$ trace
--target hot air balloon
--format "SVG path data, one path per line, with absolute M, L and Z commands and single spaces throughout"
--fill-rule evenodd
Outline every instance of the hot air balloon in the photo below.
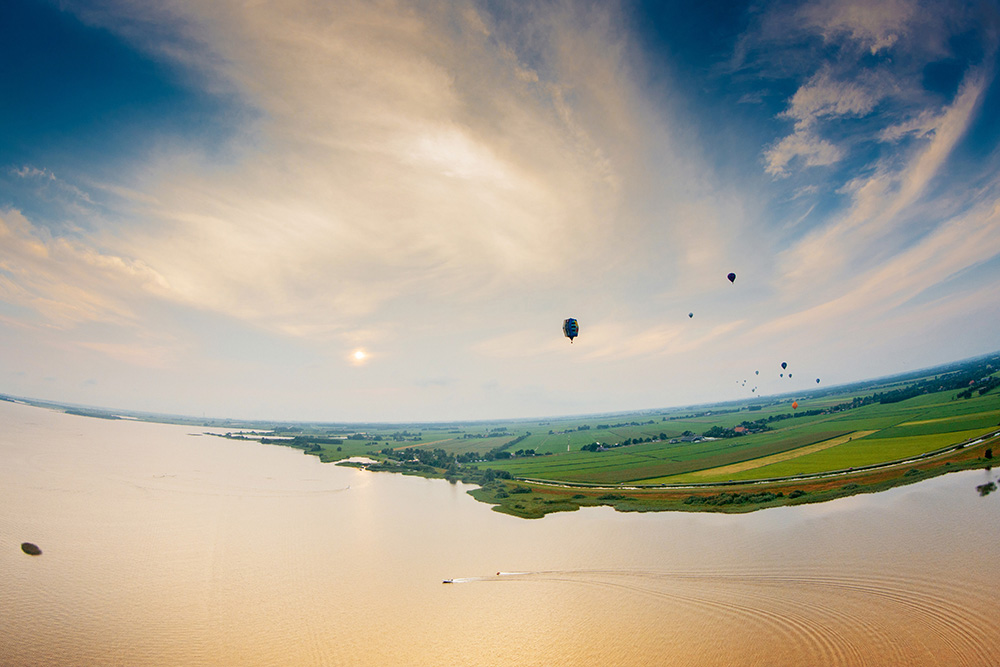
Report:
M 759 375 L 759 370 L 756 370 L 755 373 L 755 375 Z
M 788 376 L 790 378 L 792 378 L 792 373 L 789 373 Z
M 787 362 L 782 362 L 781 365 L 782 370 L 787 368 Z
M 797 409 L 798 405 L 797 401 L 793 401 L 792 406 L 793 409 Z
M 778 377 L 784 377 L 784 374 L 782 373 L 778 375 L 780 376 Z
M 690 312 L 688 316 L 690 317 L 688 318 L 693 318 L 693 312 Z
M 734 283 L 736 279 L 736 274 L 731 272 L 727 276 L 728 280 L 732 283 Z
M 579 325 L 576 319 L 572 318 L 564 319 L 563 328 L 565 336 L 569 338 L 572 344 L 574 338 L 578 336 L 579 332 Z
M 816 383 L 820 383 L 820 379 L 818 377 L 816 380 Z

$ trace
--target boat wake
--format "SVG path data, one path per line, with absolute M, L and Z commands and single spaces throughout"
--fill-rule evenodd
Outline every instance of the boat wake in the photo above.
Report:
M 743 572 L 723 571 L 554 570 L 525 572 L 497 572 L 495 576 L 454 579 L 453 583 L 517 581 L 549 586 L 574 585 L 604 589 L 616 599 L 646 600 L 645 605 L 663 605 L 668 612 L 697 616 L 710 625 L 750 627 L 762 647 L 779 645 L 795 647 L 796 658 L 820 664 L 908 664 L 921 655 L 934 654 L 947 658 L 943 664 L 974 665 L 991 663 L 997 640 L 992 621 L 982 611 L 992 607 L 982 591 L 950 582 L 903 576 L 845 576 L 820 572 L 756 571 Z M 871 647 L 879 647 L 876 660 Z

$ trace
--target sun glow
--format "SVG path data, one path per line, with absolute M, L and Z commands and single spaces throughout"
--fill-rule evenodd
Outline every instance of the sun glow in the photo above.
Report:
M 351 353 L 351 358 L 352 362 L 356 365 L 360 365 L 365 363 L 369 359 L 369 354 L 363 349 L 357 349 Z

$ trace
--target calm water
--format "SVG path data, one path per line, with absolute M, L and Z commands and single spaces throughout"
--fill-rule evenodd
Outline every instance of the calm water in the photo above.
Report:
M 998 476 L 984 472 L 954 474 L 902 489 L 809 507 L 781 508 L 740 516 L 692 514 L 621 514 L 602 508 L 526 521 L 500 515 L 470 498 L 460 484 L 335 467 L 291 449 L 193 435 L 195 428 L 82 418 L 0 401 L 0 665 L 759 665 L 987 665 L 1000 660 L 1000 633 L 996 611 L 1000 492 L 981 499 L 974 487 Z M 36 542 L 45 554 L 31 558 L 19 550 L 21 541 Z

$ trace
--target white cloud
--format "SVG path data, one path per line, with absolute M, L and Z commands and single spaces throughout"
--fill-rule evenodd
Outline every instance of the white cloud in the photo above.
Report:
M 578 282 L 577 267 L 626 265 L 638 252 L 683 256 L 688 248 L 672 241 L 709 233 L 716 193 L 699 183 L 695 195 L 676 196 L 704 174 L 693 153 L 683 154 L 630 77 L 628 46 L 614 9 L 549 6 L 530 10 L 531 28 L 545 34 L 544 43 L 521 43 L 519 34 L 498 30 L 470 3 L 392 11 L 362 3 L 341 3 L 336 12 L 312 2 L 247 5 L 241 2 L 175 2 L 163 5 L 118 4 L 118 13 L 86 13 L 88 19 L 116 30 L 162 57 L 177 58 L 215 89 L 236 91 L 261 114 L 242 130 L 227 162 L 161 144 L 154 158 L 124 182 L 100 187 L 125 197 L 127 218 L 101 239 L 116 255 L 140 258 L 168 281 L 173 299 L 279 331 L 321 339 L 368 327 L 389 308 L 408 318 L 437 301 L 480 313 L 491 299 L 521 285 L 561 290 Z M 649 159 L 659 160 L 665 213 L 678 222 L 658 227 L 653 243 L 634 234 L 638 220 L 629 197 L 650 195 L 636 187 L 649 177 Z M 173 46 L 185 44 L 182 58 Z
M 56 180 L 55 176 L 49 169 L 40 169 L 29 165 L 25 165 L 20 168 L 13 168 L 9 171 L 20 178 L 39 178 L 52 181 Z
M 879 134 L 879 140 L 885 142 L 896 142 L 908 136 L 923 138 L 933 132 L 940 123 L 940 113 L 934 109 L 923 109 L 917 115 L 886 127 Z
M 87 321 L 133 321 L 136 317 L 128 302 L 137 294 L 144 296 L 166 296 L 170 289 L 164 278 L 142 261 L 100 252 L 88 245 L 59 237 L 52 237 L 45 230 L 36 228 L 17 210 L 0 211 L 0 300 L 23 307 L 41 314 L 49 325 L 68 327 Z
M 911 30 L 911 24 L 925 8 L 921 8 L 915 0 L 881 0 L 877 3 L 864 0 L 829 0 L 807 4 L 799 12 L 800 19 L 808 26 L 820 32 L 828 42 L 847 38 L 873 54 L 889 49 Z
M 953 56 L 948 39 L 972 28 L 977 19 L 959 4 L 935 1 L 895 0 L 873 3 L 862 0 L 833 0 L 829 2 L 806 2 L 792 12 L 784 5 L 777 5 L 761 15 L 759 32 L 744 36 L 740 52 L 744 59 L 755 53 L 760 62 L 756 65 L 769 75 L 800 78 L 802 82 L 778 117 L 795 121 L 792 132 L 772 143 L 764 152 L 765 171 L 775 177 L 788 176 L 796 162 L 803 167 L 828 166 L 848 159 L 856 147 L 864 147 L 873 141 L 894 142 L 906 136 L 926 136 L 936 112 L 926 107 L 940 102 L 924 89 L 924 69 L 930 63 Z M 820 35 L 827 44 L 819 59 L 811 39 Z M 867 120 L 847 125 L 846 119 Z
M 902 164 L 890 163 L 878 165 L 871 176 L 855 178 L 843 190 L 851 196 L 851 207 L 841 216 L 832 218 L 826 226 L 805 237 L 802 241 L 784 253 L 785 275 L 783 282 L 790 284 L 809 284 L 809 275 L 821 274 L 833 277 L 852 272 L 858 267 L 846 265 L 852 260 L 866 262 L 881 261 L 879 249 L 888 251 L 894 246 L 885 244 L 885 239 L 894 233 L 904 235 L 894 243 L 895 247 L 906 247 L 911 237 L 921 233 L 917 227 L 908 233 L 911 208 L 918 203 L 932 181 L 938 175 L 974 117 L 984 90 L 986 81 L 981 72 L 975 71 L 968 75 L 953 103 L 933 116 L 934 124 L 926 127 L 925 140 Z
M 786 136 L 765 152 L 765 171 L 774 176 L 784 176 L 788 174 L 788 166 L 795 158 L 801 158 L 805 167 L 830 165 L 842 160 L 846 153 L 845 149 L 820 136 L 820 123 L 824 120 L 852 117 L 861 117 L 869 114 L 887 93 L 890 86 L 877 75 L 863 75 L 850 80 L 840 80 L 833 75 L 828 67 L 813 76 L 795 92 L 790 101 L 787 109 L 778 116 L 795 120 L 793 133 Z
M 825 117 L 862 116 L 869 114 L 884 94 L 884 85 L 877 81 L 875 77 L 869 76 L 849 81 L 837 80 L 828 69 L 824 69 L 814 76 L 797 90 L 791 99 L 788 109 L 780 115 L 795 119 L 797 125 L 810 125 Z
M 39 182 L 39 190 L 44 190 L 50 192 L 55 191 L 57 197 L 64 199 L 69 199 L 71 203 L 83 202 L 88 205 L 94 204 L 89 194 L 83 190 L 59 178 L 50 170 L 46 168 L 40 168 L 28 165 L 17 168 L 11 168 L 9 172 L 21 179 Z
M 1000 256 L 1000 198 L 986 203 L 963 215 L 950 220 L 909 248 L 871 267 L 852 280 L 844 280 L 844 288 L 831 300 L 815 302 L 805 309 L 758 326 L 757 333 L 769 334 L 807 329 L 866 329 L 926 291 L 946 281 L 968 268 Z M 891 338 L 891 331 L 884 331 L 887 338 Z
M 834 164 L 843 158 L 844 150 L 829 141 L 817 137 L 809 129 L 803 129 L 783 138 L 774 146 L 765 152 L 766 172 L 774 176 L 784 176 L 788 173 L 787 168 L 790 162 L 797 158 L 801 158 L 805 166 L 824 166 Z

